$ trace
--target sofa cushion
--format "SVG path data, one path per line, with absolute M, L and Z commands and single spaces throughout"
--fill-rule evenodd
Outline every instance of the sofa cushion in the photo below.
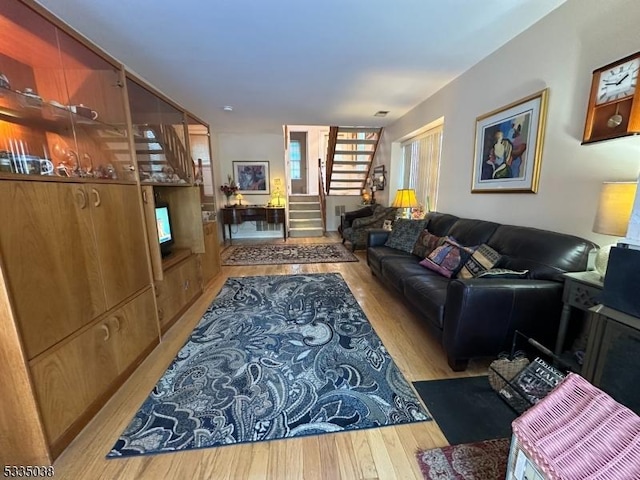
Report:
M 494 250 L 486 244 L 481 244 L 472 254 L 458 273 L 458 278 L 468 279 L 473 278 L 486 271 L 494 267 L 499 261 L 501 257 L 499 253 Z
M 466 246 L 477 246 L 487 242 L 496 230 L 498 228 L 499 224 L 487 221 L 474 219 L 466 219 L 460 218 L 452 225 L 447 235 L 454 237 L 459 244 Z M 501 252 L 501 250 L 497 249 L 496 250 Z
M 421 265 L 442 275 L 448 278 L 454 278 L 474 251 L 470 248 L 462 246 L 449 236 L 444 243 L 429 254 L 425 259 L 420 262 Z
M 502 254 L 502 260 L 495 266 L 515 270 L 529 270 L 529 278 L 546 280 L 563 281 L 562 274 L 568 271 L 581 271 L 586 270 L 589 253 L 596 245 L 589 241 L 575 236 L 527 227 L 500 225 L 487 243 L 487 244 Z
M 411 253 L 418 237 L 427 224 L 427 220 L 398 219 L 393 223 L 393 228 L 385 245 L 386 246 L 406 252 Z
M 439 275 L 434 272 L 425 271 L 425 274 L 412 276 L 406 279 L 404 283 L 404 295 L 406 300 L 427 320 L 433 323 L 436 328 L 442 331 L 444 316 L 444 309 L 446 302 L 447 291 L 449 280 L 445 277 Z
M 438 236 L 445 237 L 449 234 L 450 227 L 459 219 L 455 215 L 441 213 L 435 212 L 430 212 L 426 214 L 425 219 L 428 221 L 427 228 L 430 232 Z
M 368 247 L 367 252 L 367 263 L 375 273 L 382 273 L 382 261 L 387 258 L 394 258 L 399 259 L 405 257 L 409 257 L 414 259 L 414 261 L 418 261 L 418 258 L 409 253 L 388 247 L 384 246 L 377 246 L 373 247 Z
M 425 270 L 419 263 L 420 259 L 413 255 L 403 257 L 388 257 L 382 260 L 381 267 L 381 275 L 384 279 L 386 283 L 391 285 L 402 293 L 404 290 L 404 284 L 407 279 L 413 276 L 428 275 L 439 275 L 436 273 Z
M 441 245 L 444 241 L 446 237 L 437 236 L 429 232 L 428 229 L 424 229 L 419 235 L 413 248 L 412 253 L 422 259 L 428 255 L 437 247 Z

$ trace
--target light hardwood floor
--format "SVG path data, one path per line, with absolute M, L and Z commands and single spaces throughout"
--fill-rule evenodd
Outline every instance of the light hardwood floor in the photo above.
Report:
M 486 374 L 488 363 L 471 361 L 468 371 L 455 373 L 448 368 L 443 351 L 418 318 L 405 307 L 400 298 L 385 287 L 369 272 L 364 252 L 358 251 L 358 263 L 222 267 L 222 273 L 212 280 L 201 297 L 165 335 L 159 345 L 66 450 L 55 462 L 55 477 L 76 480 L 115 479 L 122 480 L 165 479 L 216 479 L 422 479 L 414 454 L 417 449 L 443 446 L 448 443 L 434 421 L 401 426 L 266 442 L 123 459 L 104 459 L 107 453 L 185 341 L 207 307 L 228 277 L 336 272 L 341 273 L 383 342 L 405 376 L 410 381 L 448 378 Z M 340 241 L 334 234 L 328 238 L 312 239 L 288 239 L 288 243 L 319 243 Z

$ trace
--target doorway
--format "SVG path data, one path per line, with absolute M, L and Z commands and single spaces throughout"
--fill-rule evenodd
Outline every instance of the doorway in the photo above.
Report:
M 307 132 L 290 132 L 289 157 L 290 169 L 291 194 L 308 194 L 308 179 Z

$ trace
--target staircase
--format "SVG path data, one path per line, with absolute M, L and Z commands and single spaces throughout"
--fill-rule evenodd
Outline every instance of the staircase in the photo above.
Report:
M 288 199 L 289 205 L 289 236 L 298 238 L 305 237 L 320 237 L 324 236 L 320 199 L 317 195 L 290 195 Z
M 330 127 L 329 140 L 326 167 L 326 191 L 328 195 L 361 195 L 362 191 L 366 187 L 366 182 L 378 144 L 382 132 L 382 128 L 358 127 Z
M 174 127 L 165 125 L 147 125 L 137 130 L 134 135 L 134 146 L 141 182 L 170 183 L 186 183 L 192 179 L 194 166 L 189 154 Z M 115 162 L 131 164 L 129 145 L 129 140 L 118 131 L 101 130 L 97 132 L 102 145 L 106 146 L 114 157 Z M 169 176 L 168 166 L 173 170 L 173 177 Z

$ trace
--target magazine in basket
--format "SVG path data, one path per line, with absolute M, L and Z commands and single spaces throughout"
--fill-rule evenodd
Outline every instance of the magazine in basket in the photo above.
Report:
M 514 378 L 503 387 L 499 392 L 506 402 L 514 408 L 518 413 L 522 413 L 547 395 L 565 376 L 561 371 L 550 365 L 539 357 L 537 357 Z

